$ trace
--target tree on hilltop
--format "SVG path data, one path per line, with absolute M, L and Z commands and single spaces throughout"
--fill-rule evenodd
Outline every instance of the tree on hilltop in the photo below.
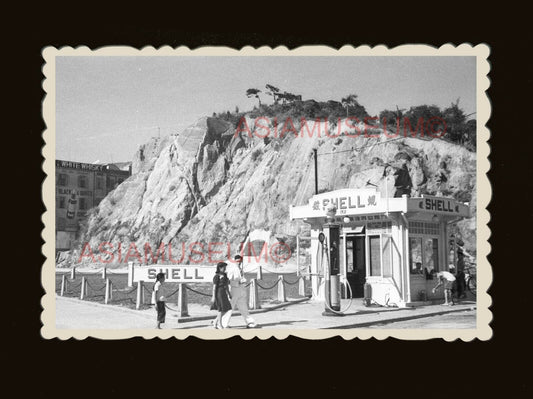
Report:
M 261 105 L 261 101 L 259 95 L 259 94 L 261 91 L 261 90 L 254 88 L 249 88 L 246 92 L 247 97 L 249 98 L 254 97 L 258 99 L 259 105 L 260 107 Z
M 341 103 L 346 110 L 346 114 L 347 118 L 349 114 L 349 109 L 350 107 L 354 108 L 358 106 L 359 106 L 359 104 L 357 100 L 358 96 L 359 95 L 353 94 L 348 95 L 348 96 L 341 99 Z
M 346 97 L 342 98 L 341 101 L 342 106 L 346 109 L 346 116 L 348 117 L 350 114 L 357 117 L 364 117 L 369 116 L 365 108 L 357 101 L 358 95 L 354 94 L 351 94 Z
M 278 98 L 280 91 L 280 89 L 272 85 L 268 84 L 265 86 L 268 91 L 267 92 L 268 95 L 272 96 L 274 100 L 274 104 L 278 104 Z
M 287 102 L 291 103 L 295 101 L 301 101 L 302 96 L 300 95 L 296 95 L 292 93 L 287 92 L 283 92 L 278 94 L 278 98 L 280 98 L 282 99 L 282 103 L 284 106 Z
M 442 111 L 442 118 L 446 121 L 449 138 L 454 141 L 466 145 L 469 149 L 475 148 L 476 140 L 476 123 L 468 120 L 469 115 L 466 115 L 464 111 L 459 106 L 459 99 L 454 103 L 452 103 L 450 107 L 446 108 Z

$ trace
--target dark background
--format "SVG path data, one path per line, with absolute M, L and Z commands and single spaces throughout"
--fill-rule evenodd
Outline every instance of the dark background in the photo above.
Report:
M 6 166 L 21 188 L 3 194 L 16 200 L 13 214 L 29 233 L 6 252 L 14 259 L 23 259 L 25 272 L 4 278 L 4 287 L 15 289 L 5 306 L 10 315 L 3 324 L 9 335 L 4 340 L 4 363 L 10 370 L 7 382 L 21 393 L 32 390 L 39 395 L 84 394 L 94 397 L 129 394 L 137 396 L 207 396 L 209 392 L 243 393 L 250 397 L 296 393 L 298 397 L 319 396 L 324 393 L 355 397 L 381 397 L 387 392 L 395 396 L 424 397 L 476 397 L 500 391 L 508 397 L 522 397 L 531 391 L 529 344 L 531 254 L 527 253 L 532 212 L 530 206 L 532 167 L 525 161 L 530 159 L 531 71 L 529 56 L 532 45 L 528 25 L 521 20 L 524 10 L 506 9 L 467 14 L 464 7 L 439 2 L 437 11 L 422 7 L 417 14 L 372 3 L 368 11 L 346 9 L 340 4 L 325 4 L 306 14 L 303 7 L 288 15 L 284 7 L 249 3 L 234 12 L 226 5 L 202 4 L 199 11 L 160 7 L 126 8 L 139 14 L 132 18 L 123 11 L 78 4 L 56 10 L 30 8 L 5 15 L 14 22 L 6 38 L 12 56 L 4 58 L 5 82 L 14 89 L 4 115 L 12 124 L 9 136 L 19 140 L 16 151 L 7 150 L 23 167 Z M 43 339 L 40 334 L 41 267 L 45 258 L 40 254 L 42 222 L 41 184 L 43 180 L 41 148 L 44 144 L 40 135 L 45 127 L 41 117 L 42 47 L 87 45 L 92 49 L 107 45 L 154 46 L 185 44 L 192 48 L 205 45 L 260 46 L 326 44 L 337 48 L 345 44 L 386 44 L 390 47 L 406 43 L 444 44 L 487 43 L 491 48 L 491 86 L 488 92 L 494 110 L 488 125 L 492 133 L 490 162 L 493 197 L 489 208 L 492 252 L 489 258 L 495 278 L 491 288 L 494 338 L 486 342 L 402 341 L 393 339 L 345 341 L 339 337 L 317 342 L 294 339 L 203 341 L 192 337 L 184 341 L 136 338 L 122 341 Z M 31 295 L 17 295 L 20 285 Z M 15 271 L 10 262 L 5 262 L 10 271 Z M 229 12 L 227 16 L 219 13 L 221 8 Z

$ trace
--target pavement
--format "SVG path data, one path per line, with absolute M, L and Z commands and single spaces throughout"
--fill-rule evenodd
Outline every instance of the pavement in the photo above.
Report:
M 448 329 L 476 329 L 476 312 L 470 311 L 460 312 L 450 313 L 415 319 L 393 322 L 385 324 L 376 324 L 368 327 L 374 329 L 439 329 L 443 330 Z
M 360 299 L 354 299 L 349 309 L 341 316 L 323 316 L 324 303 L 305 299 L 299 299 L 280 304 L 269 304 L 267 308 L 251 312 L 259 328 L 294 329 L 337 329 L 360 328 L 394 328 L 413 328 L 413 323 L 403 323 L 412 320 L 417 320 L 415 328 L 424 328 L 426 319 L 436 316 L 451 315 L 444 328 L 476 328 L 469 323 L 453 323 L 452 315 L 457 314 L 459 318 L 466 315 L 471 319 L 476 317 L 476 302 L 465 300 L 451 307 L 438 304 L 409 308 L 382 307 L 376 306 L 365 307 Z M 154 328 L 156 316 L 155 309 L 136 310 L 114 305 L 108 305 L 71 298 L 56 296 L 56 328 L 61 329 L 135 329 Z M 182 318 L 178 317 L 178 313 L 167 309 L 167 317 L 164 329 L 198 329 L 211 328 L 211 322 L 216 314 L 205 306 L 189 304 L 189 314 L 194 317 Z M 245 328 L 244 319 L 236 313 L 231 320 L 229 328 Z M 342 308 L 348 307 L 348 302 L 343 300 Z

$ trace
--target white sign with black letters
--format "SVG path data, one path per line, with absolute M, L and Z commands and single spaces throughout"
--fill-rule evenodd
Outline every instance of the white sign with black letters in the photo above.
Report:
M 202 266 L 180 265 L 163 265 L 157 266 L 149 266 L 135 267 L 133 274 L 133 282 L 144 281 L 155 281 L 156 275 L 161 272 L 165 274 L 165 281 L 169 282 L 190 283 L 199 283 L 203 282 L 207 283 L 211 283 L 216 270 L 216 266 Z

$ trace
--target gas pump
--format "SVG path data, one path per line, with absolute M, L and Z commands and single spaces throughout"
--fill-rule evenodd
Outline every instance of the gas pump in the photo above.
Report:
M 351 305 L 352 299 L 351 287 L 345 279 L 341 282 L 340 265 L 340 226 L 333 224 L 326 224 L 324 227 L 325 233 L 321 232 L 318 237 L 319 241 L 319 248 L 320 254 L 317 260 L 323 273 L 324 283 L 325 305 L 324 316 L 343 315 Z M 341 311 L 340 290 L 340 284 L 345 284 L 346 288 L 350 294 L 350 300 L 346 308 Z M 325 259 L 325 266 L 323 264 Z

